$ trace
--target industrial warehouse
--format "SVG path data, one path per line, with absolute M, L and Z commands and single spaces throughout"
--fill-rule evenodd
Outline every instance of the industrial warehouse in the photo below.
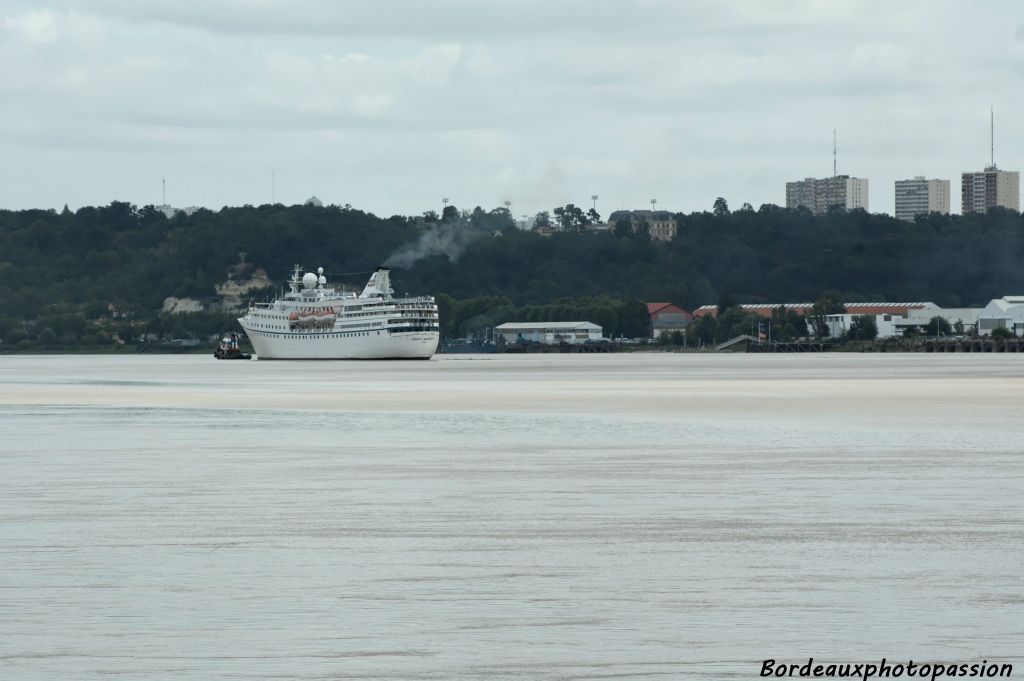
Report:
M 603 340 L 602 327 L 592 322 L 521 322 L 501 324 L 494 329 L 496 339 L 508 344 L 525 343 L 538 343 L 544 345 L 573 344 L 580 344 L 590 342 L 599 342 Z

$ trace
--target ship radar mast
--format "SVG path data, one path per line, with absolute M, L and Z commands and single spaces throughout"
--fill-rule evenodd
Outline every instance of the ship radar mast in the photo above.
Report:
M 298 293 L 301 282 L 301 266 L 295 263 L 289 283 L 289 288 L 292 293 Z

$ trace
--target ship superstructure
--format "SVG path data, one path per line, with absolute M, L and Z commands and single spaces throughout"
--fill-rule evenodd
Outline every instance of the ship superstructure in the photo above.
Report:
M 342 291 L 328 285 L 321 266 L 316 273 L 306 272 L 296 264 L 288 284 L 290 290 L 271 303 L 251 304 L 246 315 L 238 320 L 252 344 L 259 359 L 428 359 L 436 352 L 439 336 L 439 326 L 436 302 L 432 296 L 396 298 L 390 282 L 390 269 L 381 266 L 371 276 L 360 294 Z

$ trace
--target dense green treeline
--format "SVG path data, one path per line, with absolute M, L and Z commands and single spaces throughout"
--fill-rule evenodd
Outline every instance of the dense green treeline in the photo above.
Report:
M 726 294 L 742 302 L 812 302 L 822 291 L 836 291 L 848 300 L 929 301 L 948 307 L 986 303 L 991 299 L 1024 288 L 1024 218 L 1011 211 L 995 210 L 989 215 L 949 216 L 934 215 L 913 224 L 861 211 L 837 211 L 822 217 L 765 205 L 759 210 L 738 211 L 723 215 L 701 213 L 679 216 L 679 233 L 671 243 L 652 241 L 640 234 L 618 237 L 613 233 L 558 233 L 547 239 L 523 232 L 473 242 L 455 264 L 440 256 L 423 259 L 400 278 L 413 289 L 442 290 L 460 298 L 475 295 L 503 295 L 523 305 L 566 296 L 607 295 L 674 302 L 688 308 L 715 303 Z
M 403 218 L 383 220 L 357 210 L 275 206 L 226 208 L 216 213 L 203 209 L 188 217 L 179 211 L 172 220 L 150 206 L 137 210 L 129 204 L 116 202 L 106 207 L 80 209 L 76 212 L 0 211 L 0 313 L 27 317 L 44 306 L 57 303 L 78 305 L 91 317 L 102 314 L 108 305 L 142 314 L 159 310 L 166 296 L 203 298 L 213 296 L 215 285 L 225 280 L 227 269 L 239 261 L 239 253 L 245 253 L 248 261 L 282 279 L 294 261 L 323 260 L 340 269 L 366 269 L 367 262 L 378 263 L 400 245 L 416 237 L 414 223 Z
M 138 335 L 143 327 L 161 335 L 231 323 L 228 313 L 202 325 L 158 315 L 167 296 L 209 299 L 243 256 L 250 270 L 261 267 L 278 286 L 293 263 L 325 267 L 329 273 L 362 273 L 389 259 L 397 268 L 392 277 L 399 292 L 446 294 L 450 307 L 442 318 L 447 336 L 458 336 L 501 321 L 587 318 L 628 336 L 638 328 L 641 301 L 670 301 L 689 309 L 730 299 L 745 302 L 813 301 L 822 291 L 834 291 L 845 300 L 929 300 L 944 306 L 983 304 L 993 297 L 1024 291 L 1024 219 L 1014 211 L 994 210 L 987 215 L 929 216 L 912 224 L 860 211 L 838 211 L 819 217 L 770 205 L 731 212 L 721 205 L 713 212 L 678 215 L 679 233 L 671 242 L 652 241 L 642 230 L 566 231 L 547 237 L 516 229 L 505 209 L 460 211 L 449 205 L 441 216 L 381 218 L 346 206 L 245 206 L 167 218 L 155 208 L 116 203 L 70 211 L 0 211 L 0 339 L 35 340 L 47 328 L 44 340 L 91 340 Z M 360 287 L 366 275 L 360 274 L 341 280 Z

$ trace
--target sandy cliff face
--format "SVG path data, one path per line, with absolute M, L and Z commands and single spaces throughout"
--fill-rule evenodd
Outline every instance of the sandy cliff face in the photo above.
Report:
M 202 301 L 191 298 L 184 298 L 168 297 L 164 299 L 161 312 L 168 314 L 176 314 L 202 311 L 204 308 Z
M 259 291 L 274 286 L 263 269 L 254 269 L 246 279 L 236 278 L 237 272 L 229 271 L 229 277 L 227 281 L 214 287 L 221 300 L 220 307 L 225 310 L 242 308 L 247 305 L 250 292 Z
M 163 302 L 162 313 L 177 314 L 209 310 L 232 311 L 244 309 L 247 305 L 253 292 L 261 291 L 274 286 L 263 269 L 256 269 L 240 264 L 228 270 L 228 280 L 215 286 L 216 298 L 205 299 L 166 297 Z

